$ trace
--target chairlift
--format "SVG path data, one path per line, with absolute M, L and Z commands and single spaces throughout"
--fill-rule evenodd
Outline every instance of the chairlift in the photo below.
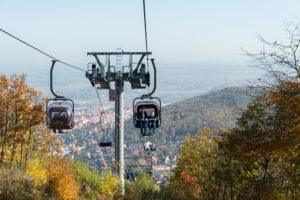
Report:
M 100 138 L 99 147 L 110 147 L 112 146 L 112 142 L 110 137 L 109 136 L 106 131 L 107 131 L 107 128 L 103 128 L 102 123 L 102 121 L 104 113 L 105 112 L 101 112 L 100 117 L 100 123 L 99 121 L 100 126 L 100 130 L 103 131 L 103 135 L 101 139 Z
M 151 120 L 153 120 L 155 129 L 156 128 L 159 128 L 161 124 L 161 100 L 157 97 L 146 97 L 148 98 L 141 97 L 137 97 L 139 98 L 135 98 L 133 102 L 133 125 L 137 128 L 141 128 L 142 122 L 147 123 L 151 122 Z M 141 112 L 146 112 L 146 119 L 141 119 L 139 116 L 140 111 Z
M 52 65 L 50 71 L 50 87 L 51 93 L 56 97 L 48 100 L 46 104 L 46 123 L 48 128 L 53 130 L 55 134 L 57 129 L 59 133 L 63 133 L 64 128 L 65 129 L 73 129 L 74 127 L 74 102 L 70 99 L 68 99 L 63 96 L 57 95 L 53 90 L 53 69 L 56 62 L 56 60 L 52 60 Z
M 74 125 L 74 104 L 72 100 L 70 99 L 60 99 L 54 98 L 56 99 L 49 99 L 46 104 L 46 111 L 47 115 L 46 119 L 47 127 L 53 130 L 55 134 L 58 129 L 59 133 L 63 133 L 63 129 L 73 129 Z
M 152 97 L 156 90 L 156 66 L 154 62 L 154 59 L 151 59 L 151 61 L 154 73 L 154 85 L 152 90 L 149 94 L 143 95 L 140 97 L 135 98 L 133 102 L 133 123 L 134 127 L 142 129 L 141 130 L 143 136 L 150 135 L 155 131 L 155 128 L 159 128 L 161 124 L 161 100 L 157 97 Z M 142 130 L 144 125 L 148 128 L 148 132 L 146 135 Z
M 148 155 L 152 154 L 150 153 L 157 150 L 156 149 L 154 145 L 148 140 L 148 141 L 144 143 L 144 149 L 147 154 L 148 152 Z
M 112 142 L 109 136 L 105 133 L 104 135 L 103 133 L 103 135 L 100 142 L 99 143 L 99 147 L 111 147 L 112 146 Z

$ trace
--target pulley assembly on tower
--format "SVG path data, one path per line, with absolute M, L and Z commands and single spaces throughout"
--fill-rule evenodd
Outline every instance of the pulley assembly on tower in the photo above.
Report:
M 152 53 L 150 52 L 125 52 L 91 52 L 87 54 L 92 56 L 96 59 L 96 63 L 89 63 L 88 68 L 86 73 L 86 77 L 90 80 L 91 84 L 98 89 L 112 89 L 112 82 L 117 82 L 118 80 L 122 82 L 129 82 L 132 89 L 145 89 L 150 86 L 150 72 L 146 69 L 146 65 L 142 62 Z M 155 131 L 155 129 L 160 127 L 161 123 L 161 100 L 157 97 L 152 97 L 156 90 L 157 81 L 156 74 L 157 73 L 154 59 L 150 59 L 154 74 L 153 81 L 154 79 L 153 88 L 151 92 L 140 97 L 134 99 L 133 104 L 133 123 L 136 128 L 140 128 L 142 136 L 147 136 L 152 135 Z M 112 57 L 116 57 L 119 56 L 128 56 L 128 65 L 123 65 L 121 69 L 117 69 L 116 66 L 111 64 Z M 139 62 L 135 65 L 135 60 Z

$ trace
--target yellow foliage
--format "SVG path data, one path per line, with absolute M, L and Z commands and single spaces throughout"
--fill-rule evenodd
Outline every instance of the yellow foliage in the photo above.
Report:
M 36 159 L 38 158 L 30 160 L 27 163 L 26 170 L 26 174 L 33 178 L 34 180 L 34 185 L 37 187 L 41 186 L 47 183 L 48 179 L 48 172 L 46 166 L 46 164 L 43 159 Z
M 111 200 L 115 198 L 119 191 L 120 185 L 120 183 L 118 177 L 113 175 L 109 172 L 104 172 L 106 173 L 103 173 L 100 179 L 100 184 L 99 191 L 101 198 L 101 199 L 106 200 Z
M 179 199 L 202 199 L 205 194 L 211 193 L 215 193 L 214 186 L 215 183 L 218 178 L 212 175 L 212 171 L 216 169 L 217 163 L 218 158 L 216 153 L 217 149 L 217 139 L 214 135 L 214 133 L 210 128 L 205 128 L 200 131 L 193 137 L 190 136 L 185 138 L 185 141 L 181 147 L 180 152 L 180 156 L 175 172 L 171 178 L 169 187 L 172 192 L 173 196 Z
M 77 198 L 78 196 L 79 190 L 79 186 L 76 181 L 76 175 L 75 171 L 70 164 L 69 164 L 61 159 L 55 158 L 52 158 L 48 167 L 49 179 L 49 186 L 61 199 L 66 200 L 72 200 Z

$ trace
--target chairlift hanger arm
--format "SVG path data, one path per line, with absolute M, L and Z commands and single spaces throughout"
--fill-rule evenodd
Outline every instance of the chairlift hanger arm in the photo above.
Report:
M 100 123 L 99 121 L 100 125 L 100 129 L 102 129 L 99 131 L 104 131 L 105 130 L 102 125 L 102 119 L 104 112 L 101 112 L 100 119 Z
M 63 99 L 66 97 L 58 95 L 54 92 L 53 87 L 53 71 L 55 64 L 57 60 L 52 60 L 52 65 L 50 71 L 50 88 L 51 92 L 55 97 L 55 98 L 59 99 Z
M 104 77 L 105 66 L 103 65 L 97 55 L 92 55 L 95 57 L 96 61 L 100 67 L 101 72 L 101 76 Z
M 156 66 L 153 57 L 151 60 L 154 72 L 154 86 L 152 92 L 148 95 L 151 96 L 155 93 L 156 90 L 157 78 Z
M 135 69 L 134 68 L 134 72 L 138 72 L 137 71 L 142 62 L 144 58 L 147 54 L 143 54 L 138 62 L 138 63 Z
M 101 71 L 104 66 L 101 62 L 97 55 L 92 55 L 95 57 L 96 61 L 101 68 Z
M 154 60 L 155 60 L 153 57 L 151 60 L 150 58 L 153 67 L 154 75 L 154 85 L 152 91 L 148 94 L 144 95 L 143 94 L 141 98 L 152 98 L 151 96 L 155 93 L 156 89 L 157 79 L 157 75 L 156 66 Z

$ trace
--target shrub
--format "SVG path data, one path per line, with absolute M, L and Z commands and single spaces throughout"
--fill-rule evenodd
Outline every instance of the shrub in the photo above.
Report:
M 99 192 L 101 199 L 106 200 L 111 200 L 118 197 L 120 193 L 120 184 L 119 179 L 117 176 L 113 175 L 109 172 L 103 172 L 105 173 L 101 174 Z
M 85 163 L 81 162 L 77 161 L 79 162 L 76 162 L 74 166 L 75 166 L 77 180 L 80 184 L 80 196 L 89 199 L 99 199 L 100 177 L 100 176 L 97 170 L 95 169 L 92 171 L 90 171 L 88 167 Z
M 49 190 L 51 194 L 49 195 L 56 195 L 60 198 L 64 200 L 72 200 L 77 198 L 78 196 L 79 190 L 79 186 L 76 181 L 76 172 L 73 168 L 70 163 L 69 163 L 64 160 L 57 158 L 52 158 L 49 163 L 48 167 L 49 181 Z
M 35 200 L 42 199 L 39 191 L 34 189 L 34 183 L 33 179 L 28 176 L 23 172 L 18 169 L 7 169 L 4 168 L 0 169 L 0 199 L 7 200 Z
M 40 187 L 46 184 L 48 180 L 48 175 L 47 164 L 44 159 L 35 158 L 28 161 L 27 160 L 26 171 L 25 169 L 26 174 L 34 180 L 34 186 L 36 187 Z

